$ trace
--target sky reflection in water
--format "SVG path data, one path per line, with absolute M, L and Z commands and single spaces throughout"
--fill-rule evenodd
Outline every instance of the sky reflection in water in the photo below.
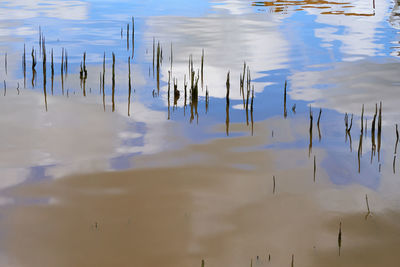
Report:
M 12 124 L 2 135 L 2 139 L 12 144 L 3 149 L 0 169 L 9 179 L 0 187 L 5 187 L 38 177 L 38 170 L 43 177 L 59 177 L 71 173 L 122 169 L 135 167 L 135 155 L 154 153 L 226 136 L 225 130 L 214 130 L 226 122 L 226 75 L 230 70 L 231 84 L 229 119 L 231 124 L 247 122 L 239 87 L 239 77 L 243 71 L 243 61 L 249 66 L 255 91 L 253 119 L 255 123 L 276 117 L 283 118 L 283 87 L 287 79 L 287 120 L 308 119 L 308 109 L 311 104 L 316 123 L 319 107 L 323 109 L 321 128 L 323 136 L 319 143 L 316 124 L 313 129 L 314 149 L 326 149 L 326 155 L 321 165 L 330 176 L 333 183 L 341 185 L 358 183 L 373 189 L 378 189 L 380 182 L 379 164 L 375 159 L 370 166 L 370 132 L 365 140 L 361 174 L 357 174 L 357 148 L 359 136 L 361 107 L 365 103 L 365 116 L 370 127 L 376 103 L 383 100 L 384 112 L 381 168 L 391 168 L 393 152 L 394 128 L 398 116 L 397 103 L 400 79 L 397 74 L 399 50 L 399 19 L 398 4 L 390 1 L 279 1 L 253 2 L 240 0 L 220 1 L 193 1 L 184 5 L 179 1 L 20 1 L 0 1 L 0 50 L 3 63 L 7 52 L 7 75 L 4 63 L 0 65 L 0 77 L 7 82 L 7 95 L 0 100 L 10 115 L 15 105 L 22 106 L 23 113 L 2 118 L 2 122 L 17 121 L 34 137 L 53 134 L 53 140 L 30 147 L 34 141 L 18 143 L 16 136 L 23 138 L 20 126 Z M 193 54 L 195 70 L 199 69 L 202 49 L 205 51 L 204 86 L 199 92 L 198 117 L 190 123 L 190 106 L 184 108 L 183 91 L 184 75 L 188 76 L 188 57 Z M 42 61 L 39 55 L 39 25 L 46 40 L 47 54 L 53 49 L 55 66 L 54 93 L 50 92 L 50 55 L 47 56 L 47 92 L 48 112 L 44 111 Z M 131 22 L 131 15 L 135 18 L 134 56 L 132 66 L 132 83 L 131 116 L 127 117 L 128 75 L 127 59 L 132 53 L 132 47 L 126 48 L 126 24 Z M 153 38 L 163 46 L 163 64 L 160 71 L 160 94 L 153 97 L 157 84 L 152 65 Z M 33 103 L 19 102 L 14 87 L 25 84 L 20 61 L 25 43 L 27 54 L 27 87 Z M 171 45 L 173 53 L 172 77 L 177 77 L 180 96 L 175 108 L 171 102 L 168 117 L 168 76 Z M 309 149 L 308 133 L 295 135 L 295 140 L 265 145 L 267 149 Z M 343 117 L 346 112 L 355 114 L 352 153 L 345 139 Z M 116 115 L 110 115 L 112 51 L 116 56 Z M 86 86 L 90 96 L 83 100 L 79 78 L 79 67 L 86 50 L 88 75 Z M 99 81 L 104 51 L 106 54 L 105 92 L 107 104 L 104 116 Z M 64 79 L 64 96 L 62 95 L 60 69 L 62 47 L 68 52 L 68 72 Z M 32 73 L 30 52 L 34 45 L 38 59 L 35 87 L 31 86 Z M 80 133 L 96 117 L 98 121 L 89 135 Z M 36 126 L 51 127 L 66 125 L 65 132 L 50 130 L 46 132 Z M 204 98 L 207 87 L 211 99 L 206 113 Z M 251 131 L 250 124 L 247 131 L 231 132 L 231 136 L 249 135 Z M 99 131 L 98 136 L 80 149 L 82 140 L 90 140 Z M 82 113 L 86 114 L 71 128 L 72 121 Z M 61 145 L 54 136 L 66 142 Z M 304 120 L 304 128 L 308 129 L 308 121 Z M 110 144 L 101 144 L 105 140 L 111 140 Z M 296 103 L 296 114 L 291 110 Z M 73 143 L 77 149 L 70 149 Z

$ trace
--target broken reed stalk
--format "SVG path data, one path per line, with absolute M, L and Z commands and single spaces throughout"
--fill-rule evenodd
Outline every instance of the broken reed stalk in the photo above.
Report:
M 361 132 L 363 135 L 364 131 L 364 103 L 362 106 L 361 121 Z
M 377 104 L 375 106 L 375 112 L 371 125 L 371 157 L 371 163 L 376 150 L 375 135 L 375 126 L 377 114 L 378 113 Z
M 315 183 L 316 179 L 316 157 L 314 154 L 314 163 L 313 176 L 313 180 Z
M 367 219 L 371 214 L 370 208 L 369 205 L 368 196 L 366 193 L 365 200 L 366 198 L 367 213 L 365 216 L 365 220 L 367 220 Z
M 313 122 L 313 116 L 311 106 L 310 107 L 309 115 L 310 119 L 309 134 L 310 139 L 309 142 L 309 157 L 310 157 L 312 149 L 312 138 Z
M 62 53 L 61 66 L 60 65 L 61 69 L 61 75 L 63 75 L 64 69 L 64 48 L 62 48 Z
M 51 92 L 53 96 L 54 92 L 53 89 L 54 87 L 54 62 L 53 53 L 53 49 L 52 47 L 51 54 Z
M 226 85 L 226 102 L 229 106 L 230 88 L 230 72 L 229 70 L 227 74 Z
M 35 82 L 36 72 L 35 67 L 37 63 L 36 62 L 35 55 L 35 51 L 33 47 L 32 48 L 32 53 L 31 51 L 32 61 L 32 87 L 34 87 Z
M 382 126 L 382 103 L 381 101 L 379 107 L 378 124 L 378 142 L 377 146 L 378 154 L 378 162 L 380 162 L 380 154 L 381 142 Z
M 116 111 L 115 110 L 115 55 L 113 51 L 112 56 L 112 112 Z
M 42 41 L 43 65 L 43 69 L 42 67 L 43 73 L 43 89 L 45 104 L 45 108 L 47 112 L 48 110 L 47 101 L 47 97 L 46 80 L 46 55 L 45 42 L 45 38 L 43 37 Z
M 291 265 L 291 267 L 294 267 L 294 254 L 292 254 Z
M 3 84 L 4 86 L 4 96 L 6 96 L 6 91 L 7 89 L 6 82 L 5 79 Z
M 317 121 L 317 125 L 319 137 L 319 141 L 321 141 L 322 135 L 321 137 L 320 124 L 320 120 L 322 112 L 322 108 L 320 108 L 320 109 Z
M 230 92 L 230 72 L 229 70 L 227 74 L 226 87 L 226 120 L 226 135 L 229 136 L 229 125 L 230 121 L 229 114 L 229 108 L 230 102 L 229 98 Z
M 61 79 L 62 89 L 62 93 L 64 96 L 64 75 L 63 77 L 64 70 L 64 66 L 63 68 L 64 62 L 64 48 L 62 48 L 62 55 L 61 64 L 60 68 L 61 67 L 60 73 Z
M 5 54 L 5 72 L 7 76 L 7 51 Z
M 130 40 L 129 35 L 129 22 L 127 25 L 127 35 L 126 33 L 127 37 L 127 50 L 129 50 L 129 38 Z
M 285 80 L 284 91 L 284 117 L 286 120 L 287 114 L 286 102 L 287 88 L 287 80 Z
M 178 82 L 176 78 L 174 78 L 173 87 L 174 85 L 174 106 L 177 107 L 177 103 L 180 97 L 180 91 L 178 89 Z
M 102 87 L 103 103 L 103 109 L 105 112 L 105 53 L 104 51 L 103 58 L 103 66 L 102 81 Z
M 65 50 L 65 57 L 64 66 L 65 74 L 67 77 L 68 71 L 68 54 L 66 48 Z
M 203 258 L 201 262 L 201 267 L 205 267 L 205 262 Z
M 249 125 L 248 116 L 248 108 L 249 104 L 250 90 L 251 89 L 247 88 L 246 104 L 245 106 L 246 118 L 246 123 L 247 127 Z
M 23 67 L 24 83 L 24 88 L 26 88 L 26 50 L 25 45 L 24 43 L 24 47 L 23 60 Z
M 206 87 L 206 91 L 205 102 L 206 114 L 208 113 L 209 101 L 209 93 L 207 85 Z
M 128 81 L 129 79 L 128 87 L 128 91 L 129 89 L 128 94 L 128 116 L 130 116 L 130 107 L 131 91 L 131 72 L 130 61 L 130 57 L 128 57 Z
M 187 88 L 186 73 L 184 76 L 184 117 L 185 115 L 186 108 L 187 102 Z
M 86 52 L 84 52 L 83 57 L 83 66 L 81 61 L 80 78 L 81 82 L 81 86 L 83 89 L 83 95 L 85 98 L 86 94 L 86 86 L 85 88 L 87 76 L 86 61 Z
M 154 80 L 154 75 L 155 59 L 155 39 L 153 36 L 153 48 L 152 46 L 153 50 L 152 48 L 153 55 L 152 53 L 153 58 L 151 59 L 153 59 L 152 62 L 153 78 Z
M 41 31 L 41 27 L 39 24 L 39 29 L 38 44 L 40 49 L 39 49 L 41 52 L 41 46 L 42 42 L 41 44 L 42 40 L 41 35 L 42 35 Z
M 397 152 L 397 148 L 399 140 L 399 139 L 398 124 L 395 125 L 396 131 L 396 139 L 394 153 L 396 156 Z
M 362 143 L 363 135 L 361 132 L 360 136 L 358 150 L 358 173 L 360 173 L 361 167 L 360 160 L 362 156 Z
M 170 120 L 170 85 L 171 75 L 171 71 L 168 71 L 168 89 L 167 93 L 168 107 L 168 115 L 167 119 Z
M 133 57 L 135 54 L 135 19 L 136 18 L 132 17 L 132 59 L 133 61 Z
M 251 122 L 251 133 L 253 137 L 254 131 L 254 126 L 253 111 L 254 94 L 254 84 L 252 90 L 251 104 L 250 108 Z
M 173 60 L 173 51 L 172 42 L 170 45 L 170 66 L 171 74 L 172 76 L 172 72 Z
M 276 179 L 274 175 L 273 177 L 273 194 L 275 194 L 276 184 Z
M 201 64 L 201 85 L 203 89 L 204 75 L 204 49 L 202 49 Z
M 158 41 L 157 48 L 157 95 L 159 95 L 160 87 L 160 69 L 161 53 L 160 44 Z
M 342 222 L 340 222 L 339 227 L 338 239 L 338 243 L 339 257 L 341 253 L 342 237 Z

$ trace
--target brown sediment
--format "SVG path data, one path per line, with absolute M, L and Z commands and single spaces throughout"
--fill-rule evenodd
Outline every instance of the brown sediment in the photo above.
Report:
M 306 159 L 303 149 L 239 151 L 244 147 L 258 147 L 265 144 L 272 120 L 258 125 L 260 135 L 216 139 L 201 144 L 191 145 L 177 151 L 166 151 L 156 155 L 145 155 L 133 158 L 138 169 L 116 172 L 111 171 L 74 175 L 57 179 L 47 179 L 38 183 L 31 183 L 8 191 L 9 195 L 27 199 L 32 201 L 3 209 L 3 218 L 0 223 L 3 234 L 2 251 L 11 259 L 16 259 L 16 266 L 42 267 L 91 266 L 101 267 L 112 266 L 198 266 L 199 260 L 207 258 L 207 266 L 248 266 L 253 255 L 264 255 L 266 247 L 268 255 L 274 255 L 273 266 L 288 266 L 291 254 L 296 255 L 296 265 L 330 267 L 337 266 L 350 267 L 397 266 L 400 256 L 396 252 L 400 242 L 397 235 L 400 231 L 398 210 L 390 211 L 381 209 L 379 216 L 371 217 L 371 223 L 364 223 L 365 210 L 354 201 L 354 196 L 365 197 L 365 187 L 353 185 L 336 191 L 326 174 L 319 172 L 319 183 L 313 184 L 307 162 L 300 166 L 295 164 Z M 272 181 L 265 177 L 280 177 L 280 194 L 271 194 Z M 285 130 L 291 129 L 288 121 L 280 117 L 277 128 Z M 254 166 L 250 171 L 232 166 L 238 162 Z M 342 230 L 337 221 L 344 222 L 346 235 L 344 242 Z M 290 168 L 283 168 L 275 163 L 283 159 Z M 303 123 L 297 127 L 302 130 L 302 137 L 308 137 Z M 241 123 L 231 125 L 242 130 L 248 128 Z M 345 241 L 345 249 L 338 258 L 338 247 L 342 246 Z M 254 266 L 263 265 L 264 256 L 260 261 L 253 262 Z M 220 125 L 220 132 L 224 131 L 224 125 Z
M 115 55 L 113 51 L 112 56 L 112 112 L 116 111 L 115 110 Z
M 130 61 L 130 57 L 128 57 L 128 116 L 130 116 L 130 107 L 131 91 L 131 72 Z

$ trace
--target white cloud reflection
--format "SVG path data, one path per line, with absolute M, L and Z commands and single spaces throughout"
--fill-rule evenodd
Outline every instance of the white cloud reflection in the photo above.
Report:
M 53 0 L 12 0 L 14 1 L 0 0 L 0 20 L 19 20 L 37 18 L 45 17 L 69 20 L 84 20 L 88 18 L 88 10 L 89 6 L 86 2 L 82 1 L 74 0 L 69 1 Z

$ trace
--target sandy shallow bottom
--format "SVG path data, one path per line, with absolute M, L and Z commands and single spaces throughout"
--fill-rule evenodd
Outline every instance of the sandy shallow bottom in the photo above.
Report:
M 272 142 L 272 137 L 260 134 L 253 137 L 249 136 L 218 139 L 205 144 L 191 145 L 183 149 L 135 158 L 136 168 L 128 171 L 96 173 L 77 175 L 20 186 L 7 192 L 17 199 L 24 199 L 23 203 L 3 208 L 1 220 L 3 261 L 9 266 L 86 266 L 201 266 L 202 258 L 207 266 L 290 266 L 294 257 L 294 266 L 397 266 L 400 261 L 400 213 L 385 197 L 383 192 L 373 191 L 359 185 L 351 185 L 344 187 L 334 185 L 322 167 L 317 164 L 316 180 L 313 179 L 313 160 L 304 149 L 257 149 L 263 144 Z M 279 125 L 283 132 L 289 123 L 281 120 L 270 121 L 256 125 L 258 132 L 268 132 L 268 125 Z M 372 214 L 366 218 L 365 194 L 368 194 Z M 325 156 L 324 150 L 314 150 L 319 163 Z M 340 222 L 342 226 L 340 257 L 338 239 Z M 241 131 L 240 126 L 232 125 L 232 131 Z M 281 138 L 289 140 L 294 137 L 281 134 Z M 275 190 L 272 182 L 275 175 Z

